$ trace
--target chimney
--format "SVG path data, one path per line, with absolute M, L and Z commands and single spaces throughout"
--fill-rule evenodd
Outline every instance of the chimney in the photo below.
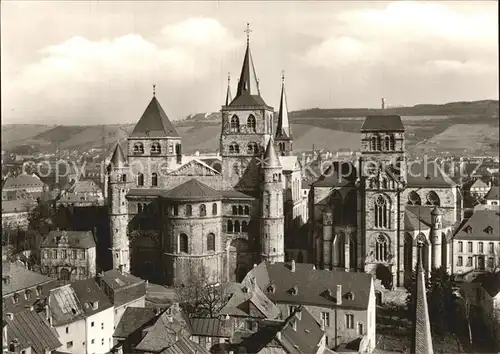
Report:
M 295 260 L 292 260 L 291 263 L 291 272 L 295 272 L 296 269 Z
M 47 303 L 45 306 L 45 318 L 50 324 L 50 319 L 49 306 Z
M 342 304 L 342 285 L 337 285 L 337 304 L 340 305 Z
M 9 348 L 9 352 L 14 354 L 19 354 L 20 352 L 20 344 L 18 338 L 14 338 L 10 343 Z
M 255 264 L 254 263 L 253 268 L 257 267 L 257 264 Z
M 14 318 L 14 314 L 12 313 L 6 313 L 6 315 L 9 320 L 13 320 Z
M 276 338 L 279 340 L 281 340 L 281 331 L 278 331 L 276 335 Z

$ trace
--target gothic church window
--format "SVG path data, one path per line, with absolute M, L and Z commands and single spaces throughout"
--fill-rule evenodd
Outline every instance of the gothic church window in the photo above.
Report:
M 160 142 L 153 142 L 151 148 L 151 153 L 153 154 L 157 154 L 161 153 L 161 147 L 159 143 Z
M 200 207 L 200 216 L 206 216 L 206 208 L 205 204 L 201 204 Z
M 174 216 L 178 216 L 178 205 L 174 205 L 173 208 L 173 214 Z
M 233 115 L 231 119 L 230 126 L 230 132 L 233 133 L 237 133 L 240 131 L 240 127 L 239 118 L 235 115 Z
M 127 180 L 127 175 L 126 174 L 122 174 L 121 179 L 122 182 L 126 182 Z
M 143 154 L 144 152 L 144 147 L 142 143 L 139 142 L 134 144 L 134 154 Z
M 186 234 L 182 233 L 179 237 L 179 252 L 188 253 L 188 237 Z
M 246 221 L 243 221 L 241 225 L 241 231 L 243 232 L 247 232 L 247 229 L 248 225 Z
M 244 208 L 244 213 L 245 215 L 249 215 L 249 208 L 250 207 L 246 206 Z
M 185 212 L 185 216 L 192 216 L 192 206 L 190 205 L 186 205 Z
M 139 173 L 137 179 L 137 185 L 140 186 L 144 186 L 144 175 L 141 173 Z
M 236 143 L 234 142 L 229 145 L 229 153 L 236 154 L 238 154 L 240 150 L 239 149 L 239 145 Z
M 239 233 L 240 231 L 240 225 L 239 221 L 236 220 L 234 223 L 234 231 L 235 233 Z
M 207 250 L 210 251 L 215 251 L 215 235 L 213 233 L 209 233 L 207 236 Z
M 213 203 L 212 206 L 212 215 L 217 215 L 217 203 Z
M 232 215 L 237 215 L 238 213 L 238 209 L 236 205 L 233 205 L 232 208 Z
M 413 191 L 411 191 L 408 197 L 408 204 L 411 205 L 421 205 L 421 199 L 417 192 Z
M 252 142 L 248 144 L 247 149 L 247 153 L 251 155 L 257 155 L 258 153 L 258 145 L 256 143 Z
M 388 255 L 388 244 L 387 239 L 384 235 L 380 234 L 379 234 L 376 239 L 376 260 L 384 262 L 387 261 Z
M 427 198 L 427 205 L 438 206 L 440 206 L 440 199 L 438 195 L 433 191 L 430 191 L 427 195 L 426 200 Z
M 387 228 L 388 224 L 388 208 L 387 203 L 384 197 L 380 196 L 377 197 L 375 204 L 375 227 L 383 228 Z
M 158 177 L 157 173 L 152 173 L 152 180 L 151 184 L 153 187 L 157 187 L 158 185 Z
M 250 115 L 247 120 L 247 130 L 251 132 L 256 132 L 256 120 L 254 116 L 252 115 Z
M 232 220 L 228 220 L 227 223 L 227 231 L 228 233 L 232 233 L 233 231 L 233 224 Z
M 243 206 L 239 205 L 238 208 L 238 215 L 243 215 Z

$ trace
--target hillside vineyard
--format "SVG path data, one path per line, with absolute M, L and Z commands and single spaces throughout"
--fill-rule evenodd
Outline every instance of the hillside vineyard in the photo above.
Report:
M 461 200 L 455 184 L 440 172 L 426 174 L 414 166 L 411 174 L 406 170 L 405 131 L 399 116 L 368 116 L 362 127 L 362 155 L 356 165 L 348 162 L 333 165 L 311 185 L 308 197 L 302 194 L 303 171 L 293 152 L 293 137 L 289 121 L 284 82 L 283 78 L 277 128 L 274 132 L 273 107 L 268 106 L 261 95 L 248 40 L 235 97 L 228 86 L 225 104 L 221 107 L 222 127 L 220 137 L 219 156 L 183 156 L 182 140 L 157 99 L 153 97 L 128 139 L 126 152 L 117 144 L 108 169 L 107 187 L 110 204 L 110 224 L 113 266 L 142 277 L 169 285 L 188 284 L 191 276 L 202 274 L 213 282 L 241 281 L 251 268 L 262 261 L 279 262 L 291 260 L 313 263 L 320 268 L 372 273 L 382 280 L 400 287 L 410 277 L 417 259 L 416 244 L 423 241 L 423 267 L 428 271 L 431 267 L 449 266 L 448 243 L 452 226 L 461 216 Z

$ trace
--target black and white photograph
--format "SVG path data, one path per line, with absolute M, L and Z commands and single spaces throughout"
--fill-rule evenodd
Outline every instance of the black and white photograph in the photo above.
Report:
M 397 354 L 500 353 L 499 27 L 498 1 L 419 1 L 277 0 L 273 1 L 4 0 L 0 2 L 2 199 L 2 354 Z

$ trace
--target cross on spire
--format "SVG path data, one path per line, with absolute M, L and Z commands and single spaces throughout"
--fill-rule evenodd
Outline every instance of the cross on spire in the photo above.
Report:
M 230 76 L 230 72 L 228 72 L 228 83 L 229 85 L 231 80 Z
M 156 89 L 155 91 L 156 85 L 157 84 L 153 84 L 153 97 L 155 97 Z
M 283 85 L 284 84 L 285 78 L 285 72 L 283 69 L 281 72 L 281 77 Z
M 249 43 L 250 35 L 250 34 L 252 31 L 250 28 L 250 23 L 247 23 L 246 28 L 244 32 L 246 33 L 247 37 L 247 44 Z

